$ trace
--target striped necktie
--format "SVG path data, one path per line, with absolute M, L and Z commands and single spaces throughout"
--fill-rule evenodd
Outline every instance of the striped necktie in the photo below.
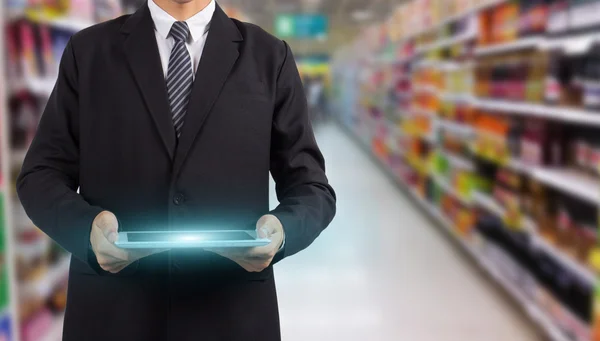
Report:
M 173 24 L 169 34 L 175 41 L 169 60 L 167 76 L 167 88 L 173 122 L 176 134 L 178 138 L 180 137 L 190 97 L 193 81 L 193 69 L 190 55 L 186 47 L 186 42 L 190 34 L 189 28 L 186 22 L 178 21 Z

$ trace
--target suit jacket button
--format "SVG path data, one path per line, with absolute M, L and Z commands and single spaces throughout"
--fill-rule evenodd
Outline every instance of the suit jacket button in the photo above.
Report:
M 181 194 L 176 194 L 173 199 L 173 203 L 178 206 L 182 204 L 184 200 L 184 196 Z

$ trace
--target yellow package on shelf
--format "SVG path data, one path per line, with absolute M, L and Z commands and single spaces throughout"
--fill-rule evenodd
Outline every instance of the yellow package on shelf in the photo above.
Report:
M 414 155 L 409 155 L 407 158 L 408 163 L 419 175 L 426 176 L 428 173 L 428 168 L 427 163 L 418 157 Z
M 596 247 L 590 253 L 588 262 L 596 273 L 600 273 L 600 247 Z

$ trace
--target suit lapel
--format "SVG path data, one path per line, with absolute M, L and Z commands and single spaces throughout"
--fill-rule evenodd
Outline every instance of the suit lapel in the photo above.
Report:
M 171 159 L 175 157 L 176 137 L 172 121 L 170 108 L 168 101 L 165 80 L 155 35 L 153 23 L 147 3 L 129 18 L 122 28 L 122 32 L 128 35 L 125 41 L 124 50 L 132 72 L 163 142 Z
M 195 140 L 221 91 L 226 80 L 239 56 L 238 46 L 237 42 L 242 40 L 241 34 L 233 22 L 227 16 L 218 5 L 212 19 L 207 39 L 197 71 L 186 116 L 175 157 L 174 174 L 178 174 Z

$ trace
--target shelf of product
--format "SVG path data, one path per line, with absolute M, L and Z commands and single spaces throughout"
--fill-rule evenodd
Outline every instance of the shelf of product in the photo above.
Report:
M 6 227 L 12 248 L 9 254 L 2 257 L 2 278 L 0 282 L 0 309 L 6 312 L 6 319 L 0 319 L 0 339 L 8 341 L 56 341 L 61 339 L 70 256 L 55 244 L 28 219 L 14 192 L 16 176 L 20 170 L 26 151 L 32 140 L 44 107 L 53 89 L 58 71 L 58 64 L 68 41 L 73 34 L 95 23 L 116 17 L 121 14 L 121 0 L 83 0 L 79 1 L 52 1 L 43 3 L 30 1 L 11 1 L 4 3 L 1 14 L 4 36 L 1 47 L 6 69 L 1 82 L 6 85 L 3 98 L 4 104 L 0 113 L 5 128 L 1 158 L 3 168 L 2 181 L 6 190 L 2 197 L 8 204 L 10 211 L 5 208 L 1 210 L 3 220 L 9 222 Z M 4 245 L 4 225 L 0 230 L 0 245 Z M 6 305 L 9 283 L 11 303 Z M 5 262 L 10 262 L 11 273 L 7 273 Z
M 475 163 L 471 159 L 449 151 L 441 149 L 440 148 L 437 152 L 453 167 L 461 169 L 464 169 L 468 171 L 475 171 Z
M 578 261 L 562 252 L 559 252 L 557 248 L 546 240 L 547 239 L 542 238 L 535 234 L 532 234 L 532 243 L 534 248 L 538 248 L 551 255 L 555 259 L 559 262 L 565 267 L 570 269 L 575 272 L 575 274 L 589 283 L 594 284 L 596 280 L 596 276 L 593 271 L 586 267 L 581 265 Z
M 548 312 L 533 301 L 530 294 L 524 292 L 522 287 L 507 279 L 494 260 L 489 259 L 494 257 L 489 255 L 490 253 L 489 249 L 492 248 L 487 241 L 478 235 L 475 235 L 470 242 L 461 237 L 457 231 L 454 223 L 437 207 L 426 199 L 417 191 L 411 187 L 399 177 L 384 163 L 380 163 L 384 171 L 397 182 L 397 184 L 407 192 L 421 208 L 440 224 L 467 254 L 469 254 L 478 265 L 515 299 L 529 316 L 534 321 L 550 336 L 553 341 L 569 341 L 571 340 L 556 323 L 552 316 Z M 558 314 L 568 316 L 579 325 L 582 323 L 561 305 L 557 304 L 552 306 L 549 301 L 547 305 L 549 309 L 550 305 L 554 314 Z M 535 290 L 530 288 L 530 292 Z M 586 330 L 583 332 L 590 332 Z
M 537 48 L 542 45 L 544 39 L 540 37 L 528 37 L 517 40 L 503 43 L 492 44 L 494 45 L 476 47 L 474 53 L 476 55 L 481 57 L 490 55 L 499 54 L 529 49 L 533 49 Z
M 454 45 L 470 41 L 476 39 L 476 35 L 472 31 L 468 31 L 452 37 L 450 37 L 441 39 L 432 43 L 427 44 L 418 48 L 417 49 L 417 53 L 426 53 L 435 50 L 450 47 Z
M 49 97 L 53 89 L 55 81 L 55 77 L 25 77 L 23 78 L 15 79 L 11 80 L 10 85 L 10 92 L 14 94 L 18 94 L 28 92 L 41 97 Z
M 454 186 L 451 185 L 447 179 L 440 175 L 433 175 L 433 180 L 445 191 L 451 195 L 456 199 L 466 206 L 472 206 L 472 200 L 466 195 L 455 190 Z
M 600 312 L 600 291 L 594 288 L 600 269 L 600 246 L 598 242 L 600 191 L 600 103 L 600 17 L 591 14 L 600 10 L 600 0 L 510 0 L 484 4 L 478 1 L 459 1 L 413 0 L 399 7 L 385 27 L 394 33 L 375 29 L 352 45 L 362 53 L 352 53 L 342 62 L 333 62 L 334 85 L 345 79 L 344 89 L 357 89 L 340 93 L 346 106 L 338 108 L 340 119 L 367 145 L 394 177 L 428 212 L 439 220 L 498 282 L 503 286 L 553 340 L 600 341 L 600 318 L 593 318 L 592 311 Z M 384 81 L 389 68 L 362 63 L 361 56 L 376 56 L 391 49 L 403 50 L 407 45 L 417 52 L 401 69 L 401 80 Z M 379 152 L 379 130 L 356 129 L 355 123 L 372 116 L 388 116 L 391 111 L 402 133 L 402 139 L 390 138 L 388 154 Z M 349 70 L 379 77 L 356 77 L 351 80 L 340 76 Z M 385 94 L 403 101 L 390 103 L 378 94 Z M 452 40 L 469 34 L 469 39 Z
M 64 315 L 60 315 L 53 318 L 50 323 L 48 330 L 41 338 L 42 339 L 37 339 L 33 338 L 33 340 L 44 341 L 58 341 L 62 339 L 62 335 L 64 322 Z
M 461 98 L 467 103 L 481 109 L 493 112 L 498 112 L 517 115 L 529 115 L 535 117 L 578 124 L 600 126 L 600 115 L 597 115 L 596 111 L 566 107 L 562 108 L 544 104 L 526 103 L 517 103 L 505 100 L 482 99 L 468 98 Z
M 441 119 L 436 122 L 441 129 L 446 132 L 466 138 L 469 138 L 473 133 L 473 128 L 468 125 L 462 123 L 454 122 L 447 120 L 441 120 Z
M 66 280 L 68 273 L 70 261 L 70 256 L 63 256 L 57 263 L 53 265 L 47 270 L 37 275 L 38 278 L 29 280 L 26 284 L 21 287 L 19 294 L 24 297 L 40 297 L 44 298 L 49 296 L 53 291 L 58 286 Z
M 411 107 L 411 111 L 414 115 L 419 116 L 423 116 L 431 119 L 435 118 L 437 112 L 423 108 L 416 106 L 412 108 Z
M 507 214 L 507 210 L 501 205 L 491 196 L 481 192 L 477 192 L 473 194 L 473 199 L 478 206 L 485 209 L 490 212 L 502 219 L 506 219 Z
M 579 172 L 557 169 L 547 169 L 539 168 L 533 170 L 533 177 L 544 183 L 548 184 L 559 189 L 590 202 L 594 204 L 600 204 L 600 194 L 598 194 L 598 188 L 600 188 L 600 181 L 594 177 L 585 175 Z
M 508 0 L 477 0 L 473 1 L 465 1 L 459 4 L 454 2 L 435 1 L 425 4 L 429 7 L 424 7 L 418 8 L 424 4 L 416 1 L 399 7 L 396 15 L 400 17 L 410 17 L 410 13 L 425 9 L 430 11 L 426 23 L 420 22 L 415 30 L 415 26 L 400 31 L 405 33 L 405 35 L 400 34 L 400 38 L 407 39 L 412 37 L 429 33 L 457 23 L 463 21 L 487 8 L 492 7 L 507 1 Z M 413 20 L 405 25 L 410 25 L 415 24 Z

